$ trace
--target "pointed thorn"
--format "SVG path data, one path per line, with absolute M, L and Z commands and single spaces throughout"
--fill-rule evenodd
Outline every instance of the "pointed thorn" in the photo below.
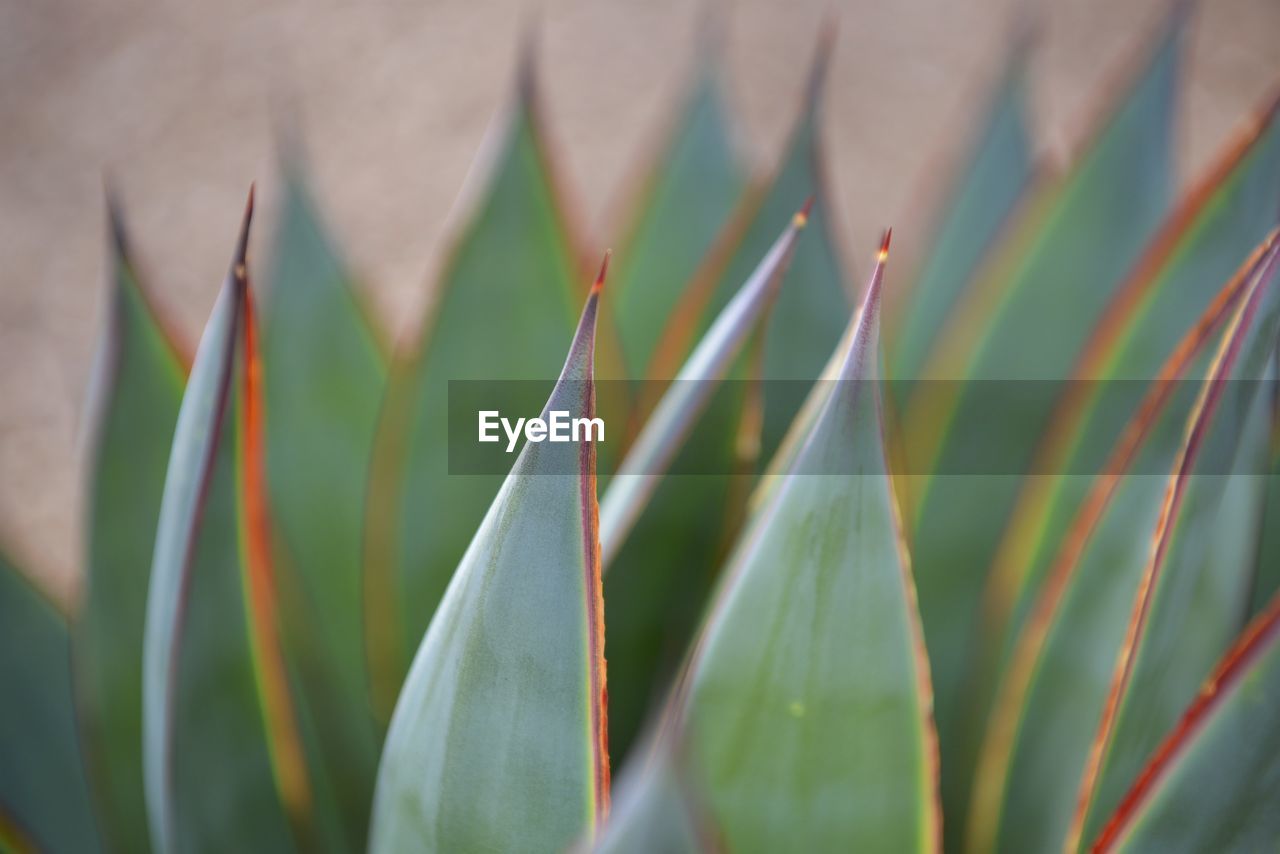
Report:
M 813 205 L 814 205 L 816 196 L 811 194 L 797 213 L 793 216 L 793 226 L 797 229 L 802 229 L 807 225 Z
M 878 263 L 882 264 L 886 262 L 889 254 L 889 250 L 892 236 L 892 228 L 890 227 L 884 232 L 877 257 Z
M 606 277 L 612 251 L 611 249 L 606 249 L 598 275 L 593 284 L 591 290 L 591 294 L 597 294 L 602 290 Z

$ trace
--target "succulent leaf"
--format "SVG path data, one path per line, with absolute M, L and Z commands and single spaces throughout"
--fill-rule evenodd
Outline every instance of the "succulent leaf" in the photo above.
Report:
M 610 695 L 610 748 L 614 761 L 622 761 L 657 697 L 663 696 L 696 629 L 718 566 L 740 519 L 754 460 L 741 459 L 740 445 L 751 440 L 758 425 L 759 394 L 748 378 L 758 362 L 760 336 L 806 215 L 801 210 L 701 340 L 648 418 L 609 485 L 601 506 L 602 561 L 606 571 L 616 558 L 616 568 L 605 575 L 606 621 L 614 688 Z M 706 473 L 665 476 L 672 463 Z
M 1258 391 L 1260 385 L 1245 378 L 1275 348 L 1275 287 L 1267 287 L 1278 247 L 1274 235 L 1223 292 L 1240 291 L 1213 353 L 1206 349 L 1207 334 L 1195 329 L 1157 380 L 1065 538 L 997 696 L 977 779 L 970 843 L 981 848 L 1058 847 L 1067 839 L 1090 744 L 1105 708 L 1118 654 L 1137 638 L 1125 638 L 1135 600 L 1143 603 L 1157 571 L 1194 586 L 1205 557 L 1181 532 L 1196 529 L 1205 543 L 1217 527 L 1238 525 L 1241 519 L 1220 512 L 1232 459 L 1248 452 L 1251 399 L 1242 408 L 1224 397 Z M 1214 561 L 1221 588 L 1204 587 L 1205 612 L 1188 617 L 1188 645 L 1178 647 L 1188 660 L 1172 664 L 1174 685 L 1208 655 L 1211 663 L 1238 627 L 1253 562 L 1241 554 L 1232 566 Z M 1188 494 L 1186 517 L 1173 524 L 1163 516 L 1168 495 Z M 1216 306 L 1207 313 L 1206 330 L 1223 324 Z M 1198 397 L 1193 384 L 1178 381 L 1182 377 L 1205 377 Z M 1159 548 L 1176 532 L 1177 549 Z M 1190 691 L 1207 672 L 1208 664 L 1195 677 Z M 1147 473 L 1162 470 L 1174 472 L 1167 477 Z M 1156 532 L 1149 538 L 1134 535 L 1137 531 Z
M 3 771 L 0 775 L 0 849 L 7 851 L 97 851 L 102 849 L 75 714 L 70 642 L 66 617 L 18 571 L 8 558 L 0 554 L 0 677 L 5 687 L 5 701 L 0 703 L 0 754 L 3 758 Z
M 1173 727 L 1179 710 L 1189 703 L 1240 629 L 1252 589 L 1258 520 L 1262 509 L 1264 480 L 1256 475 L 1265 469 L 1269 440 L 1274 359 L 1280 335 L 1280 284 L 1277 280 L 1277 246 L 1255 274 L 1206 386 L 1171 480 L 1120 653 L 1107 702 L 1080 791 L 1079 808 L 1070 843 L 1079 846 L 1082 831 L 1092 839 L 1158 742 L 1159 734 Z
M 886 299 L 885 322 L 890 346 L 886 348 L 886 375 L 896 383 L 917 378 L 932 342 L 946 323 L 946 316 L 979 269 L 982 258 L 1010 222 L 1036 178 L 1028 125 L 1027 70 L 1031 38 L 1024 30 L 1011 52 L 1002 77 L 990 101 L 981 129 L 960 165 L 919 266 L 908 282 L 893 286 L 892 299 Z
M 143 640 L 150 567 L 167 462 L 187 370 L 185 360 L 168 337 L 149 303 L 128 253 L 121 214 L 114 205 L 110 205 L 112 277 L 107 323 L 96 371 L 96 422 L 89 492 L 89 526 L 85 598 L 71 636 L 79 715 L 91 777 L 100 803 L 103 835 L 114 850 L 147 852 L 150 842 L 143 788 L 142 751 L 142 676 Z
M 1055 388 L 1066 377 L 1105 305 L 1164 214 L 1171 188 L 1172 123 L 1185 17 L 1179 13 L 1167 24 L 1145 66 L 1128 87 L 1096 137 L 1062 180 L 1044 185 L 953 311 L 920 377 L 924 380 L 964 380 L 939 387 L 935 382 L 910 397 L 904 411 L 906 471 L 949 474 L 904 480 L 914 493 L 903 500 L 913 511 L 913 548 L 922 614 L 936 689 L 936 712 L 944 761 L 943 797 L 949 816 L 964 816 L 975 750 L 968 738 L 962 683 L 973 651 L 981 591 L 1000 536 L 1012 511 L 1020 480 L 1052 413 Z M 989 382 L 1019 382 L 1020 394 L 1002 396 L 1002 412 L 991 412 Z M 962 838 L 961 817 L 948 822 L 948 839 Z
M 1280 834 L 1280 813 L 1275 809 L 1277 762 L 1280 757 L 1280 720 L 1274 712 L 1280 703 L 1280 597 L 1253 621 L 1226 656 L 1138 777 L 1092 847 L 1094 851 L 1148 851 L 1265 850 Z
M 644 178 L 639 205 L 612 263 L 611 283 L 602 300 L 611 309 L 630 377 L 643 376 L 670 316 L 683 291 L 741 197 L 747 183 L 733 143 L 732 131 L 721 95 L 713 59 L 703 58 L 684 108 L 660 158 Z
M 327 235 L 306 186 L 299 162 L 284 160 L 284 200 L 275 234 L 264 309 L 262 353 L 265 385 L 267 476 L 278 548 L 277 575 L 284 644 L 300 680 L 300 700 L 317 731 L 316 744 L 338 796 L 350 847 L 360 847 L 367 837 L 368 814 L 380 743 L 370 703 L 362 605 L 362 533 L 369 460 L 387 376 L 386 358 L 350 276 Z
M 878 382 L 878 321 L 883 252 L 846 351 L 843 368 L 790 472 L 748 526 L 728 564 L 678 699 L 691 784 L 704 795 L 710 821 L 728 847 L 873 850 L 933 850 L 940 842 L 935 740 L 930 715 L 930 687 L 909 565 L 884 452 Z
M 594 446 L 591 442 L 555 444 L 527 442 L 467 550 L 431 622 L 402 691 L 389 728 L 375 795 L 370 847 L 373 852 L 415 850 L 558 850 L 592 829 L 607 809 L 609 772 L 606 742 L 603 602 L 601 596 Z M 561 409 L 573 418 L 594 417 L 593 359 L 599 280 L 584 309 L 560 377 L 542 414 Z
M 408 664 L 473 533 L 502 482 L 500 476 L 447 477 L 447 389 L 449 380 L 547 380 L 559 368 L 580 297 L 574 252 L 566 231 L 546 152 L 529 67 L 525 65 L 516 102 L 489 133 L 497 155 L 480 197 L 439 278 L 424 335 L 411 357 L 394 364 L 376 442 L 367 510 L 365 605 L 375 709 L 382 719 L 389 715 Z
M 262 459 L 260 366 L 246 270 L 250 199 L 236 256 L 200 343 L 179 412 L 160 511 L 147 607 L 143 668 L 143 750 L 145 791 L 154 850 L 240 850 L 251 846 L 290 851 L 310 822 L 312 792 L 277 629 Z

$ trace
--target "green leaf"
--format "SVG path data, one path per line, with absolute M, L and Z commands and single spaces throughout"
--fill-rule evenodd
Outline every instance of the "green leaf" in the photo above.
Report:
M 992 562 L 984 593 L 979 641 L 968 678 L 965 743 L 974 747 L 991 701 L 991 693 L 1064 536 L 1093 483 L 1089 473 L 1106 454 L 1135 412 L 1134 384 L 1155 376 L 1186 330 L 1196 328 L 1205 314 L 1221 317 L 1211 306 L 1222 298 L 1205 287 L 1205 283 L 1226 281 L 1277 222 L 1276 198 L 1280 198 L 1280 126 L 1273 106 L 1231 143 L 1169 217 L 1113 297 L 1072 370 L 1074 381 L 1064 386 L 1031 467 L 1039 476 L 1025 480 Z
M 389 714 L 408 664 L 470 539 L 501 483 L 500 476 L 448 476 L 448 381 L 453 380 L 545 380 L 555 374 L 563 356 L 563 343 L 572 332 L 579 292 L 573 250 L 566 233 L 542 138 L 529 69 L 526 62 L 517 101 L 493 132 L 498 155 L 482 196 L 440 276 L 424 338 L 412 358 L 394 365 L 375 450 L 367 516 L 365 607 L 375 707 L 381 717 Z
M 1225 148 L 1222 155 L 1166 221 L 1108 307 L 1077 364 L 1076 377 L 1085 380 L 1071 389 L 1082 393 L 1060 401 L 1042 457 L 1052 456 L 1034 467 L 1039 471 L 1079 472 L 1106 450 L 1133 414 L 1134 400 L 1130 394 L 1104 395 L 1106 389 L 1153 376 L 1183 334 L 1208 309 L 1214 296 L 1203 283 L 1226 281 L 1280 220 L 1280 124 L 1277 100 Z M 998 598 L 1013 608 L 1013 615 L 1001 614 L 998 623 L 1013 619 L 1008 635 L 1016 632 L 1062 537 L 1089 487 L 1088 477 L 1036 478 L 1024 491 L 994 564 L 990 584 L 1003 589 Z
M 1257 550 L 1255 577 L 1250 610 L 1251 615 L 1261 613 L 1280 589 L 1280 382 L 1273 390 L 1273 409 L 1268 474 L 1265 480 L 1265 495 L 1260 534 Z M 1280 354 L 1276 371 L 1280 374 Z
M 627 537 L 673 457 L 703 411 L 715 386 L 722 380 L 776 296 L 810 212 L 807 202 L 771 247 L 701 339 L 652 412 L 615 473 L 601 507 L 601 531 L 602 561 L 606 567 Z
M 1002 530 L 1012 512 L 1021 478 L 1047 426 L 1060 382 L 1066 378 L 1105 305 L 1164 214 L 1171 187 L 1171 142 L 1183 17 L 1177 14 L 1104 127 L 1061 183 L 1042 187 L 1018 224 L 953 311 L 921 378 L 965 381 L 951 384 L 928 382 L 910 398 L 904 414 L 906 471 L 949 474 L 911 480 L 917 495 L 903 499 L 914 511 L 913 546 L 922 615 L 936 690 L 936 710 L 944 767 L 943 794 L 950 841 L 961 834 L 974 756 L 966 737 L 965 678 L 979 624 L 981 592 Z M 1004 394 L 998 417 L 991 412 L 989 382 L 1019 382 L 1020 395 Z
M 614 688 L 609 697 L 611 757 L 622 762 L 656 698 L 662 697 L 695 631 L 718 567 L 739 522 L 753 460 L 741 460 L 739 444 L 757 422 L 759 398 L 756 386 L 744 378 L 758 361 L 760 334 L 768 308 L 776 296 L 804 218 L 802 210 L 704 336 L 660 400 L 611 481 L 601 506 L 602 563 L 607 571 L 616 558 L 616 569 L 606 574 L 606 627 Z M 707 474 L 686 474 L 683 465 Z M 675 473 L 666 476 L 674 457 Z
M 379 771 L 370 844 L 371 851 L 560 850 L 584 832 L 589 835 L 608 804 L 603 623 L 593 443 L 528 443 L 524 446 L 459 565 L 421 644 L 392 718 Z M 594 417 L 593 357 L 599 282 L 587 302 L 560 377 L 542 413 L 564 410 L 573 418 Z
M 266 524 L 258 359 L 245 264 L 250 215 L 247 211 L 237 254 L 201 340 L 178 417 L 161 506 L 147 608 L 143 669 L 143 755 L 146 798 L 154 850 L 290 850 L 294 847 L 293 822 L 302 833 L 311 803 L 311 788 L 277 636 L 269 531 Z
M 1230 399 L 1258 391 L 1260 384 L 1246 379 L 1275 346 L 1277 290 L 1266 286 L 1278 247 L 1274 238 L 1241 276 L 1249 285 L 1236 301 L 1216 352 L 1206 352 L 1207 333 L 1192 333 L 1149 392 L 1068 533 L 1025 628 L 998 695 L 980 765 L 969 840 L 975 850 L 1040 850 L 1060 847 L 1068 836 L 1090 743 L 1098 729 L 1136 601 L 1143 603 L 1158 572 L 1180 584 L 1207 569 L 1205 547 L 1215 530 L 1240 524 L 1222 505 L 1232 461 L 1250 439 L 1244 429 L 1252 402 Z M 1222 631 L 1233 634 L 1243 612 L 1244 585 L 1252 563 L 1241 556 L 1235 567 L 1212 560 L 1221 585 L 1202 588 L 1204 612 L 1187 615 L 1187 643 L 1171 644 L 1187 660 L 1170 666 L 1172 685 L 1185 678 Z M 1185 516 L 1171 526 L 1164 515 L 1168 495 L 1187 495 Z M 1158 696 L 1176 710 L 1188 697 L 1178 697 Z M 1205 377 L 1199 396 L 1194 384 L 1180 379 Z M 1193 678 L 1191 694 L 1208 666 Z M 1220 324 L 1211 308 L 1209 328 Z M 1168 477 L 1148 473 L 1171 470 Z
M 1092 848 L 1099 851 L 1172 852 L 1268 850 L 1280 835 L 1280 811 L 1275 810 L 1280 776 L 1280 718 L 1275 713 L 1280 704 L 1280 602 L 1279 598 L 1257 618 L 1219 664 L 1211 678 L 1139 776 Z
M 732 140 L 731 129 L 721 97 L 710 46 L 703 44 L 696 80 L 662 154 L 642 183 L 640 204 L 612 265 L 611 283 L 602 300 L 613 316 L 630 376 L 643 376 L 679 298 L 739 201 L 746 183 Z
M 321 224 L 297 162 L 284 162 L 284 203 L 276 231 L 264 313 L 263 346 L 268 481 L 275 531 L 284 548 L 278 574 L 286 651 L 300 676 L 302 705 L 317 731 L 315 743 L 338 796 L 349 849 L 364 845 L 380 741 L 370 703 L 362 605 L 362 536 L 369 461 L 386 381 L 386 360 L 370 320 L 359 303 L 355 285 Z
M 1030 34 L 1023 32 L 1011 53 L 1006 69 L 988 107 L 979 134 L 962 160 L 930 238 L 924 259 L 902 287 L 893 287 L 893 299 L 886 300 L 886 339 L 892 343 L 886 354 L 886 372 L 893 381 L 917 379 L 933 341 L 945 325 L 947 315 L 977 272 L 984 255 L 1008 223 L 1035 178 L 1027 111 L 1027 61 L 1030 50 Z
M 113 286 L 109 298 L 109 314 L 96 371 L 95 433 L 90 475 L 89 523 L 85 598 L 72 635 L 76 695 L 90 773 L 102 811 L 102 832 L 114 850 L 147 852 L 149 840 L 142 772 L 142 679 L 143 633 L 150 568 L 167 462 L 186 374 L 185 360 L 170 342 L 146 297 L 130 258 L 119 211 L 111 204 Z
M 75 716 L 68 631 L 66 617 L 25 579 L 9 559 L 0 555 L 0 681 L 4 685 L 5 699 L 0 704 L 0 754 L 3 758 L 3 771 L 0 775 L 0 849 L 17 851 L 90 852 L 101 850 Z
M 1073 829 L 1072 839 L 1078 846 L 1082 829 L 1087 838 L 1095 836 L 1165 732 L 1177 722 L 1177 710 L 1188 705 L 1240 629 L 1252 592 L 1255 552 L 1269 439 L 1274 358 L 1280 334 L 1280 288 L 1276 280 L 1275 251 L 1254 279 L 1236 321 L 1240 331 L 1231 331 L 1207 387 L 1170 486 L 1136 601 L 1078 801 L 1088 807 Z
M 884 452 L 878 382 L 879 264 L 870 286 L 838 380 L 790 472 L 751 522 L 729 562 L 678 700 L 690 779 L 705 800 L 709 819 L 729 849 L 794 850 L 928 850 L 937 847 L 940 831 L 935 742 L 929 715 L 931 696 L 910 571 Z
M 711 277 L 694 285 L 695 291 L 707 287 L 709 295 L 699 326 L 703 332 L 721 312 L 794 215 L 811 197 L 814 201 L 809 218 L 810 237 L 797 248 L 788 275 L 791 284 L 781 292 L 771 311 L 765 337 L 761 376 L 767 386 L 759 455 L 767 460 L 782 439 L 807 390 L 816 379 L 841 336 L 851 305 L 841 260 L 833 234 L 831 198 L 825 179 L 825 160 L 820 138 L 821 105 L 830 51 L 829 38 L 821 44 L 808 85 L 803 113 L 794 129 L 781 162 L 767 188 L 751 193 L 717 243 L 718 251 L 726 253 L 723 261 L 712 257 L 702 275 Z

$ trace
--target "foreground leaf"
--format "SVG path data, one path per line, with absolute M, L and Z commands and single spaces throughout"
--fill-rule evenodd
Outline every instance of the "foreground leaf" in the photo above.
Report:
M 964 380 L 958 383 L 927 382 L 910 399 L 904 414 L 906 471 L 934 474 L 908 481 L 917 494 L 905 500 L 917 512 L 911 530 L 922 617 L 933 671 L 944 772 L 943 788 L 950 839 L 960 832 L 972 774 L 973 746 L 966 738 L 964 679 L 973 650 L 981 593 L 998 541 L 1013 508 L 1020 483 L 1048 421 L 1060 382 L 1067 377 L 1098 316 L 1165 212 L 1171 186 L 1171 134 L 1183 23 L 1181 15 L 1166 28 L 1142 74 L 1138 75 L 1085 153 L 1059 185 L 1045 185 L 955 310 L 921 377 L 925 380 Z M 993 414 L 989 390 L 1015 384 L 1018 391 L 1000 396 L 1001 412 Z
M 607 808 L 609 771 L 606 743 L 605 684 L 594 446 L 588 443 L 526 443 L 470 544 L 432 620 L 395 708 L 379 772 L 370 843 L 371 851 L 560 850 L 585 831 L 588 835 Z M 571 418 L 594 417 L 593 359 L 597 305 L 603 269 L 584 310 L 560 378 L 542 414 L 563 409 Z
M 1255 620 L 1227 654 L 1175 728 L 1155 752 L 1153 760 L 1138 777 L 1092 848 L 1096 851 L 1146 851 L 1171 852 L 1266 850 L 1280 835 L 1280 812 L 1274 808 L 1280 793 L 1280 719 L 1275 712 L 1280 703 L 1280 602 L 1279 598 Z
M 1215 528 L 1239 521 L 1219 514 L 1230 465 L 1249 433 L 1243 429 L 1250 406 L 1221 405 L 1223 398 L 1208 392 L 1227 386 L 1240 393 L 1260 388 L 1242 372 L 1274 348 L 1276 289 L 1267 287 L 1277 248 L 1274 238 L 1240 275 L 1247 285 L 1214 352 L 1206 352 L 1207 335 L 1192 334 L 1156 383 L 1108 465 L 1072 526 L 1019 643 L 991 719 L 978 780 L 970 844 L 979 849 L 1021 850 L 1060 847 L 1067 838 L 1088 750 L 1105 707 L 1117 656 L 1125 644 L 1129 613 L 1160 565 L 1182 580 L 1194 578 L 1200 564 L 1195 549 L 1158 549 L 1173 530 L 1164 515 L 1167 497 L 1192 488 L 1199 496 L 1186 506 L 1199 508 L 1179 524 L 1206 543 Z M 1213 623 L 1239 623 L 1243 592 L 1231 592 L 1248 573 L 1248 560 L 1216 564 L 1222 589 L 1204 592 L 1204 622 L 1189 621 L 1186 671 L 1180 663 L 1172 669 L 1185 674 L 1215 645 Z M 1178 381 L 1184 376 L 1204 378 L 1202 397 L 1192 396 L 1196 384 Z M 1193 479 L 1185 466 L 1204 466 Z M 1266 296 L 1261 311 L 1255 298 Z M 1149 473 L 1172 470 L 1168 477 Z M 1155 532 L 1150 539 L 1134 532 Z M 1198 456 L 1205 446 L 1215 452 Z
M 91 774 L 101 809 L 103 833 L 114 850 L 146 853 L 150 844 L 143 788 L 142 751 L 142 661 L 147 592 L 165 472 L 187 368 L 149 304 L 129 256 L 119 211 L 113 205 L 110 210 L 112 234 L 112 281 L 108 320 L 96 369 L 96 424 L 90 475 L 90 508 L 85 599 L 73 633 L 73 659 L 79 715 Z
M 4 684 L 5 698 L 0 704 L 0 756 L 4 757 L 0 779 L 0 849 L 18 852 L 26 851 L 91 852 L 101 849 L 74 712 L 69 638 L 66 619 L 45 596 L 38 592 L 6 557 L 0 555 L 0 684 Z
M 381 718 L 389 715 L 407 666 L 473 533 L 502 482 L 498 475 L 448 477 L 448 381 L 453 380 L 545 380 L 554 375 L 563 357 L 563 344 L 571 333 L 579 297 L 574 257 L 552 181 L 533 92 L 532 70 L 525 64 L 517 101 L 490 134 L 498 155 L 477 207 L 446 262 L 423 338 L 412 358 L 394 365 L 377 441 L 369 493 L 364 602 L 375 706 Z
M 931 695 L 909 567 L 884 454 L 878 384 L 878 318 L 882 252 L 838 380 L 793 467 L 748 528 L 724 572 L 723 582 L 690 666 L 681 704 L 689 774 L 695 789 L 703 793 L 710 822 L 729 848 L 820 850 L 933 850 L 940 842 L 935 742 L 929 714 Z
M 268 482 L 276 534 L 284 546 L 278 574 L 286 649 L 301 678 L 303 705 L 318 732 L 316 742 L 337 791 L 351 848 L 364 844 L 379 744 L 369 699 L 362 612 L 361 549 L 369 459 L 386 379 L 386 360 L 370 320 L 359 303 L 353 283 L 324 230 L 296 162 L 284 162 L 284 198 L 268 280 L 263 341 Z
M 274 591 L 264 495 L 258 358 L 246 270 L 249 215 L 247 211 L 236 257 L 203 335 L 181 405 L 163 494 L 147 608 L 143 667 L 143 740 L 144 778 L 153 849 L 158 851 L 199 850 L 292 849 L 296 841 L 291 825 L 306 833 L 312 795 L 275 624 Z

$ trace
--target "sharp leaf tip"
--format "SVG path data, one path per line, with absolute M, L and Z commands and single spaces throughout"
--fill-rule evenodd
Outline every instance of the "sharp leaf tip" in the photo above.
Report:
M 612 249 L 606 249 L 599 272 L 592 286 L 591 291 L 594 294 L 598 294 L 603 288 L 605 282 L 612 253 Z

